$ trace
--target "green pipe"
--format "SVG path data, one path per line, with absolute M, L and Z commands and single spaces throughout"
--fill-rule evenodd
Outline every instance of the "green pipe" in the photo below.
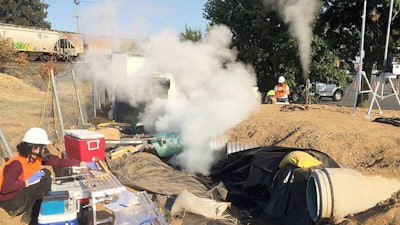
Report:
M 158 140 L 149 142 L 154 146 L 154 147 L 160 157 L 170 157 L 174 155 L 176 155 L 182 152 L 182 147 L 180 139 L 180 133 L 176 132 L 170 132 L 168 133 L 163 133 L 155 134 L 154 137 L 158 138 Z

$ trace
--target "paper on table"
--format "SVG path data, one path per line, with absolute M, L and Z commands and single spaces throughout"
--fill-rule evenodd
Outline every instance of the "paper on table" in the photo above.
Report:
M 122 191 L 119 196 L 117 202 L 121 205 L 127 207 L 133 205 L 140 204 L 138 196 L 131 193 L 127 191 Z
M 103 205 L 107 208 L 115 212 L 119 210 L 133 205 L 140 204 L 138 195 L 136 195 L 127 191 L 122 191 L 118 197 L 118 200 L 115 202 Z

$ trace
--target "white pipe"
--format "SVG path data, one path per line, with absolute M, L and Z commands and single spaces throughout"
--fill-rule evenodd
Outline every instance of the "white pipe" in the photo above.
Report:
M 364 42 L 365 26 L 366 14 L 367 0 L 364 0 L 363 12 L 362 17 L 361 39 L 360 46 L 360 60 L 357 71 L 357 76 L 356 89 L 354 102 L 353 109 L 353 115 L 355 112 L 357 101 L 358 96 L 360 92 L 359 87 L 361 84 L 361 79 L 363 68 L 364 49 Z
M 389 12 L 388 24 L 387 29 L 386 42 L 385 46 L 384 61 L 384 65 L 385 67 L 386 63 L 388 52 L 388 48 L 390 33 L 392 18 L 393 4 L 393 0 L 391 0 Z
M 390 198 L 392 194 L 400 189 L 400 181 L 396 179 L 391 179 L 378 176 L 366 176 L 355 170 L 343 168 L 327 168 L 314 170 L 311 174 L 307 184 L 306 193 L 308 210 L 313 221 L 317 222 L 328 220 L 336 224 L 341 222 L 347 215 L 361 212 L 373 207 L 379 202 Z

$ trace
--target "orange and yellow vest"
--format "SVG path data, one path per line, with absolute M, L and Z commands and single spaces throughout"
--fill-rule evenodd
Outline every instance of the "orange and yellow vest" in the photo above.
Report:
M 3 181 L 4 171 L 4 167 L 9 165 L 11 162 L 16 161 L 16 160 L 20 162 L 22 166 L 22 172 L 18 178 L 19 181 L 25 180 L 31 176 L 37 171 L 41 169 L 42 169 L 42 162 L 41 158 L 37 158 L 34 162 L 31 162 L 29 163 L 27 158 L 19 155 L 18 155 L 13 158 L 9 160 L 2 166 L 0 176 L 0 187 L 2 187 Z
M 281 87 L 278 83 L 278 85 L 276 85 L 276 97 L 279 98 L 283 98 L 288 96 L 286 96 L 287 84 L 282 84 L 282 85 Z

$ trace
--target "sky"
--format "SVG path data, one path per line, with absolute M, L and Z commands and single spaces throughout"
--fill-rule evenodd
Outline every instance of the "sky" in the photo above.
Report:
M 117 37 L 138 38 L 146 38 L 159 32 L 165 28 L 172 28 L 179 32 L 184 32 L 186 25 L 192 29 L 199 30 L 204 34 L 208 22 L 203 17 L 203 7 L 207 0 L 104 0 L 42 0 L 49 5 L 47 10 L 48 14 L 46 20 L 50 22 L 53 30 L 78 32 L 85 33 L 103 34 L 106 35 L 111 33 Z M 74 2 L 79 1 L 78 6 Z

